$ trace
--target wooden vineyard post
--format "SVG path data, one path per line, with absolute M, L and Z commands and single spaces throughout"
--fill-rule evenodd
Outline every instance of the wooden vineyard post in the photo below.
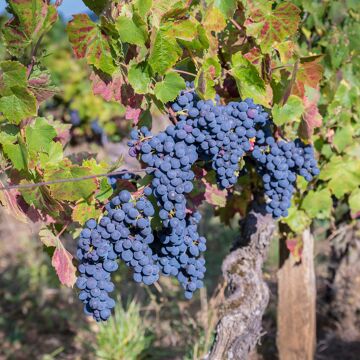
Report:
M 278 284 L 277 337 L 277 344 L 280 360 L 313 360 L 314 358 L 316 343 L 316 286 L 314 264 L 314 239 L 309 229 L 302 233 L 303 250 L 300 262 L 296 262 L 294 257 L 290 255 L 285 243 L 285 239 L 280 239 L 280 267 L 278 273 Z

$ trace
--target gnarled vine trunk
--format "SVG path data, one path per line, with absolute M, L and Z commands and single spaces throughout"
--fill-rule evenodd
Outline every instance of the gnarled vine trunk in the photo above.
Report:
M 240 225 L 240 236 L 233 249 L 225 259 L 222 266 L 223 277 L 225 281 L 224 300 L 219 311 L 219 320 L 216 330 L 216 336 L 211 353 L 209 354 L 208 359 L 215 360 L 229 359 L 244 360 L 248 359 L 251 352 L 256 346 L 261 336 L 262 328 L 262 317 L 269 300 L 269 290 L 263 279 L 262 270 L 264 260 L 267 255 L 269 245 L 275 228 L 275 224 L 271 216 L 263 213 L 260 207 L 255 205 Z

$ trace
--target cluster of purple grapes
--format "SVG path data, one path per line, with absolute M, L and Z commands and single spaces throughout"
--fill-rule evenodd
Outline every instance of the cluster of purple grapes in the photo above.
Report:
M 257 163 L 257 171 L 262 177 L 265 193 L 267 200 L 266 211 L 274 216 L 274 218 L 285 217 L 288 215 L 288 209 L 291 204 L 291 199 L 294 192 L 296 179 L 298 174 L 304 177 L 307 181 L 311 181 L 313 176 L 319 174 L 319 172 L 312 147 L 304 144 L 300 141 L 290 142 L 281 141 L 275 142 L 274 137 L 267 137 L 264 145 L 255 146 L 252 155 Z
M 291 203 L 291 198 L 295 188 L 296 176 L 301 174 L 308 182 L 319 173 L 312 146 L 303 144 L 299 139 L 288 142 L 282 140 L 276 141 L 272 135 L 274 126 L 267 112 L 259 105 L 254 103 L 252 99 L 246 99 L 240 102 L 231 102 L 226 105 L 215 104 L 211 101 L 203 101 L 192 91 L 186 90 L 181 92 L 179 96 L 172 105 L 172 109 L 176 112 L 179 121 L 177 126 L 181 126 L 194 135 L 199 159 L 207 161 L 216 172 L 219 188 L 229 188 L 236 183 L 241 173 L 239 166 L 240 160 L 251 158 L 256 162 L 255 166 L 263 181 L 266 198 L 266 211 L 275 218 L 286 217 Z M 193 84 L 186 84 L 190 89 Z
M 98 224 L 94 219 L 88 220 L 85 227 L 81 232 L 78 244 L 77 257 L 79 261 L 78 269 L 80 274 L 77 280 L 77 286 L 80 290 L 79 299 L 83 301 L 85 314 L 91 314 L 98 321 L 107 319 L 110 315 L 110 310 L 116 303 L 107 295 L 115 288 L 110 279 L 110 274 L 118 269 L 117 259 L 121 259 L 134 271 L 133 277 L 136 282 L 142 282 L 147 285 L 153 284 L 159 277 L 159 268 L 153 259 L 153 251 L 149 246 L 154 240 L 150 223 L 150 219 L 154 214 L 154 207 L 144 196 L 134 199 L 128 190 L 123 190 L 105 206 L 106 212 Z
M 178 98 L 176 102 L 172 104 L 172 109 L 178 113 L 179 121 L 185 123 L 186 128 L 191 129 L 191 133 L 197 135 L 196 140 L 197 149 L 200 159 L 210 161 L 212 168 L 216 171 L 219 188 L 228 188 L 234 185 L 237 181 L 239 174 L 239 161 L 245 154 L 251 150 L 255 141 L 262 142 L 265 134 L 261 128 L 267 125 L 269 117 L 262 107 L 253 103 L 252 99 L 247 99 L 241 102 L 232 102 L 223 106 L 218 104 L 214 104 L 212 100 L 206 101 L 200 100 L 195 93 L 184 91 Z
M 251 99 L 220 106 L 219 97 L 216 103 L 201 100 L 193 90 L 184 90 L 171 106 L 176 113 L 177 123 L 156 134 L 152 134 L 147 127 L 132 130 L 128 153 L 141 161 L 150 179 L 139 197 L 135 198 L 124 189 L 106 205 L 106 212 L 98 225 L 94 220 L 90 220 L 80 236 L 78 258 L 80 262 L 78 286 L 81 290 L 80 298 L 85 304 L 85 311 L 92 314 L 96 320 L 107 320 L 114 302 L 105 295 L 113 289 L 109 274 L 117 269 L 116 258 L 121 259 L 133 270 L 133 280 L 150 286 L 159 279 L 160 274 L 176 277 L 184 289 L 186 298 L 190 299 L 196 289 L 201 288 L 206 268 L 202 254 L 206 249 L 206 239 L 198 234 L 199 213 L 190 213 L 187 207 L 187 196 L 193 189 L 194 172 L 191 167 L 200 160 L 205 168 L 216 171 L 218 186 L 223 189 L 232 187 L 241 175 L 240 160 L 244 159 L 250 164 L 254 164 L 263 181 L 266 201 L 266 211 L 276 218 L 287 215 L 295 185 L 297 174 L 309 181 L 319 173 L 312 147 L 304 144 L 299 140 L 292 142 L 276 141 L 273 136 L 273 125 L 267 113 Z M 117 179 L 133 180 L 133 175 L 129 173 L 109 178 L 110 185 L 114 186 Z M 161 228 L 153 231 L 151 225 L 152 217 L 160 217 Z M 151 200 L 157 208 L 156 215 Z
M 159 241 L 157 244 L 157 253 L 155 257 L 159 265 L 162 274 L 166 276 L 176 276 L 179 282 L 184 289 L 185 298 L 191 299 L 195 291 L 203 286 L 204 275 L 206 270 L 204 258 L 199 256 L 206 250 L 206 239 L 200 236 L 197 230 L 197 227 L 201 217 L 199 213 L 195 213 L 186 217 L 186 222 L 183 233 L 181 238 L 177 236 L 173 237 L 163 233 L 159 235 Z
M 157 253 L 156 258 L 163 274 L 175 276 L 185 290 L 185 295 L 189 300 L 196 289 L 203 286 L 202 280 L 205 272 L 205 261 L 199 257 L 206 248 L 206 240 L 197 233 L 197 226 L 200 218 L 199 214 L 187 215 L 186 197 L 193 189 L 193 180 L 195 176 L 191 168 L 198 159 L 197 147 L 194 143 L 199 142 L 196 134 L 192 133 L 190 128 L 184 122 L 180 122 L 176 125 L 167 126 L 166 130 L 156 135 L 152 135 L 150 131 L 144 126 L 139 130 L 133 130 L 131 134 L 132 139 L 129 143 L 131 156 L 138 156 L 146 166 L 147 173 L 152 176 L 151 182 L 144 190 L 147 196 L 154 195 L 159 211 L 159 217 L 162 223 L 162 228 L 157 235 L 158 240 L 155 249 Z
M 103 320 L 107 320 L 111 314 L 111 309 L 115 306 L 115 302 L 108 294 L 114 290 L 114 285 L 111 281 L 111 273 L 117 270 L 118 266 L 116 261 L 117 255 L 114 250 L 114 245 L 112 241 L 111 236 L 107 229 L 107 226 L 103 223 L 98 224 L 94 219 L 89 219 L 86 224 L 80 235 L 78 242 L 77 258 L 79 262 L 78 270 L 80 275 L 77 279 L 76 285 L 80 291 L 79 298 L 84 304 L 84 311 L 87 315 L 91 315 L 98 321 Z

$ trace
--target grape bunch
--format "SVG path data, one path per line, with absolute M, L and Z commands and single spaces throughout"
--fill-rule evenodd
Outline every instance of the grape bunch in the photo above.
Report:
M 295 186 L 297 175 L 303 176 L 307 181 L 311 181 L 312 177 L 319 174 L 313 150 L 311 146 L 303 144 L 299 139 L 294 142 L 277 141 L 272 137 L 267 137 L 264 146 L 255 146 L 252 155 L 257 162 L 257 171 L 262 178 L 267 201 L 266 210 L 268 213 L 272 214 L 274 218 L 285 217 L 288 215 L 288 209 L 291 204 L 291 198 L 295 190 Z
M 298 174 L 310 182 L 319 172 L 312 147 L 298 140 L 292 141 L 276 140 L 274 136 L 275 128 L 268 113 L 251 99 L 222 105 L 218 96 L 215 102 L 201 100 L 194 91 L 192 83 L 188 83 L 186 91 L 181 91 L 177 99 L 170 105 L 177 118 L 177 125 L 169 125 L 164 131 L 154 134 L 146 127 L 131 130 L 129 143 L 129 155 L 138 159 L 147 175 L 140 189 L 134 195 L 124 189 L 105 206 L 106 211 L 98 224 L 93 220 L 89 220 L 80 235 L 78 254 L 80 275 L 77 284 L 81 291 L 79 296 L 85 305 L 85 311 L 98 320 L 107 320 L 114 302 L 107 294 L 113 290 L 109 274 L 117 269 L 116 259 L 122 260 L 133 271 L 133 281 L 147 285 L 155 283 L 161 275 L 176 277 L 183 288 L 185 297 L 191 299 L 195 291 L 202 286 L 206 269 L 203 254 L 206 249 L 206 239 L 197 232 L 201 214 L 189 210 L 187 204 L 188 195 L 192 192 L 194 177 L 193 167 L 196 163 L 208 170 L 215 171 L 218 186 L 222 189 L 230 189 L 246 169 L 240 169 L 240 161 L 245 162 L 246 166 L 254 166 L 263 182 L 266 211 L 275 218 L 287 216 Z M 130 173 L 109 177 L 108 181 L 115 190 L 117 179 L 137 181 L 138 177 Z M 152 219 L 160 220 L 160 226 L 152 227 Z
M 114 285 L 111 281 L 111 273 L 118 269 L 118 265 L 116 261 L 117 255 L 114 250 L 114 244 L 112 243 L 110 235 L 104 222 L 97 223 L 93 218 L 86 222 L 85 227 L 81 232 L 78 242 L 77 258 L 79 262 L 78 270 L 80 275 L 77 279 L 76 285 L 80 291 L 79 298 L 84 304 L 84 313 L 91 315 L 98 321 L 108 319 L 111 313 L 111 309 L 115 306 L 115 302 L 108 294 L 114 290 Z
M 93 316 L 96 321 L 107 320 L 116 302 L 107 295 L 115 289 L 110 274 L 118 269 L 117 259 L 122 259 L 134 272 L 133 277 L 136 282 L 142 282 L 148 286 L 159 279 L 159 268 L 152 259 L 153 253 L 149 245 L 154 239 L 150 225 L 150 217 L 154 215 L 154 209 L 150 202 L 143 196 L 134 199 L 129 191 L 123 190 L 105 206 L 106 212 L 98 224 L 94 219 L 88 220 L 80 235 L 78 243 L 77 258 L 79 262 L 78 270 L 80 274 L 77 280 L 76 285 L 80 291 L 79 298 L 84 304 L 84 312 Z
M 210 161 L 212 168 L 217 173 L 218 184 L 220 188 L 228 188 L 234 185 L 237 181 L 240 171 L 239 166 L 239 162 L 247 152 L 251 151 L 255 142 L 262 143 L 264 139 L 265 133 L 261 128 L 266 126 L 269 118 L 268 114 L 260 106 L 253 103 L 252 99 L 248 99 L 240 102 L 232 102 L 224 106 L 217 104 L 210 100 L 206 101 L 201 100 L 195 93 L 186 91 L 178 97 L 176 102 L 172 104 L 172 109 L 179 114 L 178 116 L 180 123 L 185 123 L 185 127 L 191 129 L 192 134 L 195 135 L 195 141 L 200 159 Z
M 295 187 L 297 174 L 303 176 L 308 182 L 319 173 L 312 146 L 303 144 L 300 139 L 288 142 L 283 140 L 276 141 L 273 136 L 274 126 L 267 112 L 259 105 L 254 103 L 252 99 L 221 105 L 212 101 L 203 101 L 192 91 L 184 90 L 172 105 L 172 109 L 177 113 L 178 122 L 177 126 L 184 126 L 190 129 L 197 135 L 195 143 L 200 160 L 206 161 L 216 173 L 219 188 L 229 188 L 235 184 L 241 174 L 239 164 L 241 159 L 247 160 L 250 158 L 254 160 L 256 169 L 263 181 L 266 204 L 266 211 L 276 219 L 282 216 L 287 217 Z M 193 83 L 187 83 L 188 88 L 193 88 Z
M 195 291 L 203 286 L 203 280 L 206 269 L 205 266 L 205 259 L 199 256 L 206 250 L 206 239 L 200 236 L 197 230 L 197 227 L 201 217 L 200 213 L 196 212 L 186 217 L 186 221 L 182 237 L 177 237 L 173 238 L 162 234 L 159 235 L 159 242 L 157 242 L 157 253 L 154 257 L 158 263 L 162 274 L 166 276 L 176 276 L 184 291 L 184 298 L 191 299 Z

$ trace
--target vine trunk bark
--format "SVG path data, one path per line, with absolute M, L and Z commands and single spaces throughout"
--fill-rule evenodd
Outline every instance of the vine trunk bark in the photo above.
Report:
M 223 262 L 222 271 L 225 283 L 223 301 L 219 310 L 219 321 L 216 328 L 216 337 L 208 359 L 215 360 L 247 360 L 255 348 L 261 336 L 262 330 L 262 317 L 269 300 L 269 288 L 263 279 L 262 268 L 275 227 L 275 223 L 271 216 L 264 213 L 259 206 L 254 205 L 252 209 L 240 224 L 240 236 L 233 249 Z

